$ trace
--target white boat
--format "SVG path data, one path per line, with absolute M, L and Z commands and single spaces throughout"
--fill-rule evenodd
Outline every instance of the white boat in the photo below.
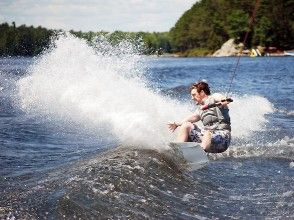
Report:
M 284 51 L 284 54 L 287 56 L 294 56 L 294 51 Z
M 207 155 L 199 144 L 194 142 L 172 142 L 168 145 L 180 156 L 183 157 L 186 162 L 186 163 L 192 171 L 201 168 L 206 165 L 209 161 Z

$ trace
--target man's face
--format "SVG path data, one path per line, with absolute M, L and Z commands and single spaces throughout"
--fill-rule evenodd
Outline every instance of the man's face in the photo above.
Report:
M 196 103 L 201 104 L 202 104 L 202 100 L 203 100 L 205 92 L 204 94 L 203 90 L 200 91 L 200 93 L 198 93 L 196 88 L 194 89 L 191 90 L 191 95 L 192 101 L 193 99 Z

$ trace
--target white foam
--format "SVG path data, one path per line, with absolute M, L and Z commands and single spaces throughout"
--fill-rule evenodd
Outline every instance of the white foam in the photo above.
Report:
M 131 44 L 124 42 L 114 48 L 106 42 L 100 42 L 95 47 L 91 47 L 83 40 L 68 35 L 59 37 L 54 43 L 54 47 L 40 57 L 35 64 L 30 67 L 27 76 L 18 81 L 19 99 L 21 108 L 27 112 L 54 117 L 62 117 L 66 121 L 74 121 L 90 127 L 106 129 L 109 131 L 125 145 L 146 146 L 167 146 L 163 143 L 169 142 L 174 139 L 175 135 L 169 132 L 166 125 L 168 121 L 179 121 L 190 114 L 190 106 L 160 95 L 150 89 L 144 77 L 145 69 L 142 61 L 144 57 L 138 55 Z M 233 132 L 233 136 L 238 137 L 248 136 L 252 132 L 262 129 L 266 122 L 265 115 L 273 111 L 270 103 L 267 99 L 257 96 L 240 96 L 234 97 L 234 102 L 230 104 Z
M 292 160 L 293 159 L 294 147 L 294 139 L 287 136 L 283 138 L 272 143 L 272 142 L 260 144 L 253 142 L 246 144 L 238 145 L 234 145 L 230 146 L 228 150 L 221 154 L 216 154 L 212 155 L 211 153 L 210 157 L 212 159 L 216 159 L 226 157 L 244 158 L 261 156 L 272 157 L 276 157 L 288 159 Z M 292 165 L 290 162 L 290 168 L 294 165 L 294 161 Z
M 184 117 L 188 111 L 188 107 L 180 105 L 175 101 L 163 97 L 150 90 L 147 86 L 142 76 L 144 71 L 140 62 L 141 57 L 136 54 L 129 54 L 130 52 L 127 44 L 118 46 L 121 48 L 113 47 L 111 52 L 107 53 L 103 52 L 97 52 L 84 41 L 70 36 L 61 36 L 55 43 L 55 47 L 49 52 L 40 57 L 37 63 L 31 67 L 27 76 L 21 79 L 18 83 L 20 102 L 21 106 L 25 111 L 62 117 L 91 126 L 106 127 L 124 144 L 130 145 L 157 146 L 174 138 L 167 128 L 166 123 L 170 120 Z
M 275 111 L 279 113 L 286 114 L 288 116 L 293 116 L 294 115 L 294 111 L 292 110 L 279 109 L 275 109 Z
M 274 112 L 274 109 L 272 105 L 266 98 L 258 96 L 251 96 L 245 95 L 243 96 L 237 96 L 233 97 L 234 101 L 230 105 L 230 112 L 232 127 L 232 133 L 233 137 L 243 138 L 250 136 L 253 132 L 262 130 L 266 124 L 267 121 L 265 115 L 269 114 Z

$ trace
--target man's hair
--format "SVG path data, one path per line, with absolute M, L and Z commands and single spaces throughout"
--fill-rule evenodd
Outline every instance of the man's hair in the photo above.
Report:
M 197 82 L 193 84 L 192 85 L 190 88 L 190 92 L 194 89 L 196 89 L 198 93 L 200 93 L 202 89 L 206 95 L 210 95 L 211 94 L 210 91 L 209 85 L 205 82 L 201 81 L 199 82 Z

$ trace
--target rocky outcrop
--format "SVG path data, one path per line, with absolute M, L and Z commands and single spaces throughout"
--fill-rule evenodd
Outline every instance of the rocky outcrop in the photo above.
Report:
M 234 39 L 231 39 L 229 40 L 223 44 L 221 48 L 215 52 L 214 53 L 212 56 L 215 57 L 219 57 L 236 56 L 238 54 L 240 45 L 236 45 L 234 42 Z

